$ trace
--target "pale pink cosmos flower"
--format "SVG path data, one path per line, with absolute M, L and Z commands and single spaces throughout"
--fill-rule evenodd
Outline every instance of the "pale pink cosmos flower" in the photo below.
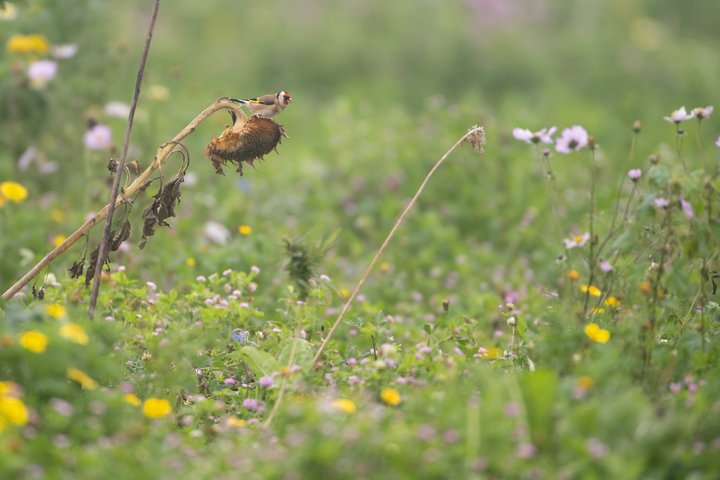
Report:
M 663 119 L 669 122 L 674 123 L 677 125 L 686 120 L 688 120 L 694 117 L 692 113 L 688 115 L 684 106 L 679 109 L 672 112 L 670 117 L 664 116 Z
M 642 173 L 641 169 L 633 169 L 628 172 L 629 179 L 630 178 L 633 182 L 637 182 L 640 178 L 642 174 Z
M 706 107 L 698 107 L 694 109 L 690 112 L 690 114 L 699 120 L 702 120 L 708 118 L 712 112 L 714 110 L 712 106 L 708 106 Z
M 574 151 L 578 151 L 588 144 L 588 133 L 582 126 L 576 125 L 572 127 L 564 129 L 560 137 L 556 139 L 555 148 L 557 152 L 568 154 Z
M 590 232 L 586 232 L 582 235 L 573 237 L 569 239 L 564 239 L 563 241 L 566 249 L 569 249 L 577 247 L 581 247 L 585 245 L 590 238 Z
M 58 68 L 57 62 L 49 60 L 41 60 L 30 63 L 27 74 L 32 87 L 38 89 L 44 88 L 47 83 L 57 74 Z
M 256 275 L 260 273 L 260 269 L 256 266 L 252 266 L 251 268 L 251 272 Z
M 88 149 L 95 150 L 100 150 L 109 146 L 112 140 L 112 129 L 106 125 L 98 124 L 87 130 L 83 137 L 83 143 Z
M 541 142 L 543 143 L 552 144 L 554 143 L 552 136 L 557 130 L 557 126 L 554 126 L 549 129 L 544 128 L 536 132 L 531 132 L 530 130 L 518 128 L 513 129 L 513 136 L 517 139 L 525 142 L 529 144 L 537 144 Z

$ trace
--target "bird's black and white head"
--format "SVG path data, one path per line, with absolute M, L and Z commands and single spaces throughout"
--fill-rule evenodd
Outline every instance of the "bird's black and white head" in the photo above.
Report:
M 293 101 L 290 94 L 286 92 L 282 91 L 280 91 L 276 96 L 278 100 L 283 106 L 287 106 L 289 104 L 293 102 Z

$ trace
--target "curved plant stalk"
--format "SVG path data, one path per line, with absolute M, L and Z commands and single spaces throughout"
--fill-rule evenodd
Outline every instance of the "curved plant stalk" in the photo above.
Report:
M 334 324 L 328 332 L 327 336 L 321 345 L 313 359 L 315 364 L 326 347 L 350 306 L 384 250 L 409 211 L 413 206 L 425 187 L 430 178 L 449 155 L 453 151 L 462 143 L 470 143 L 481 155 L 484 153 L 481 146 L 485 141 L 484 128 L 476 126 L 472 128 L 449 149 L 430 171 L 412 199 L 407 206 L 395 224 L 375 256 L 358 284 L 348 299 Z
M 198 126 L 219 110 L 226 109 L 235 114 L 237 118 L 236 127 L 242 126 L 249 119 L 238 106 L 227 100 L 227 97 L 221 97 L 214 104 L 210 105 L 169 142 L 162 145 L 150 166 L 139 176 L 133 182 L 116 200 L 114 206 L 116 208 L 125 201 L 125 197 L 129 197 L 147 184 L 152 174 L 165 163 L 179 142 L 195 131 Z M 35 266 L 1 296 L 5 301 L 10 298 L 26 285 L 57 257 L 69 248 L 80 238 L 107 216 L 109 205 L 107 205 L 87 221 L 61 244 L 49 253 Z

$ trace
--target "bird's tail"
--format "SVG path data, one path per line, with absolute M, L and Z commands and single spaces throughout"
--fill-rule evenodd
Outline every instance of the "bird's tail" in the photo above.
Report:
M 235 102 L 241 105 L 247 105 L 251 103 L 249 100 L 245 99 L 239 99 L 229 98 L 230 101 Z

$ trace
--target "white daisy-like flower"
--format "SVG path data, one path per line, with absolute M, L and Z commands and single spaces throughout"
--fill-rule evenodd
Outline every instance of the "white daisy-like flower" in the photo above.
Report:
M 31 85 L 33 88 L 40 89 L 44 88 L 51 79 L 57 74 L 58 68 L 58 63 L 50 60 L 41 60 L 30 63 L 27 74 Z
M 684 106 L 679 109 L 672 112 L 670 117 L 666 116 L 662 118 L 667 121 L 672 123 L 679 124 L 684 121 L 692 118 L 695 116 L 692 114 L 688 114 Z
M 205 226 L 205 235 L 211 240 L 219 244 L 226 244 L 230 236 L 230 231 L 223 225 L 217 222 L 213 221 L 208 221 Z
M 79 47 L 75 44 L 65 44 L 63 45 L 56 45 L 51 48 L 51 52 L 52 56 L 58 59 L 66 59 L 74 57 L 77 53 Z
M 4 2 L 4 4 L 0 5 L 0 20 L 5 21 L 11 21 L 16 19 L 18 15 L 18 10 L 16 6 L 12 3 L 8 2 Z
M 106 125 L 96 124 L 83 135 L 83 143 L 88 149 L 95 150 L 100 150 L 109 146 L 112 140 L 112 131 L 110 127 Z
M 582 235 L 576 236 L 569 239 L 564 239 L 563 241 L 566 249 L 569 249 L 577 247 L 581 247 L 585 245 L 590 238 L 590 232 L 586 232 Z
M 708 106 L 706 107 L 698 107 L 694 109 L 690 112 L 690 114 L 699 120 L 702 120 L 708 118 L 714 109 L 713 110 L 713 106 Z
M 549 129 L 544 128 L 536 132 L 531 132 L 530 130 L 518 128 L 513 129 L 513 136 L 517 139 L 525 142 L 529 144 L 545 143 L 552 144 L 554 143 L 552 136 L 557 130 L 557 126 L 554 126 Z
M 570 128 L 566 128 L 561 132 L 561 137 L 557 138 L 555 148 L 557 152 L 562 153 L 569 154 L 574 151 L 577 151 L 584 147 L 588 144 L 588 133 L 582 126 L 576 125 Z
M 128 118 L 130 111 L 130 106 L 125 103 L 117 101 L 112 101 L 105 105 L 104 109 L 104 113 L 110 117 L 119 118 Z

